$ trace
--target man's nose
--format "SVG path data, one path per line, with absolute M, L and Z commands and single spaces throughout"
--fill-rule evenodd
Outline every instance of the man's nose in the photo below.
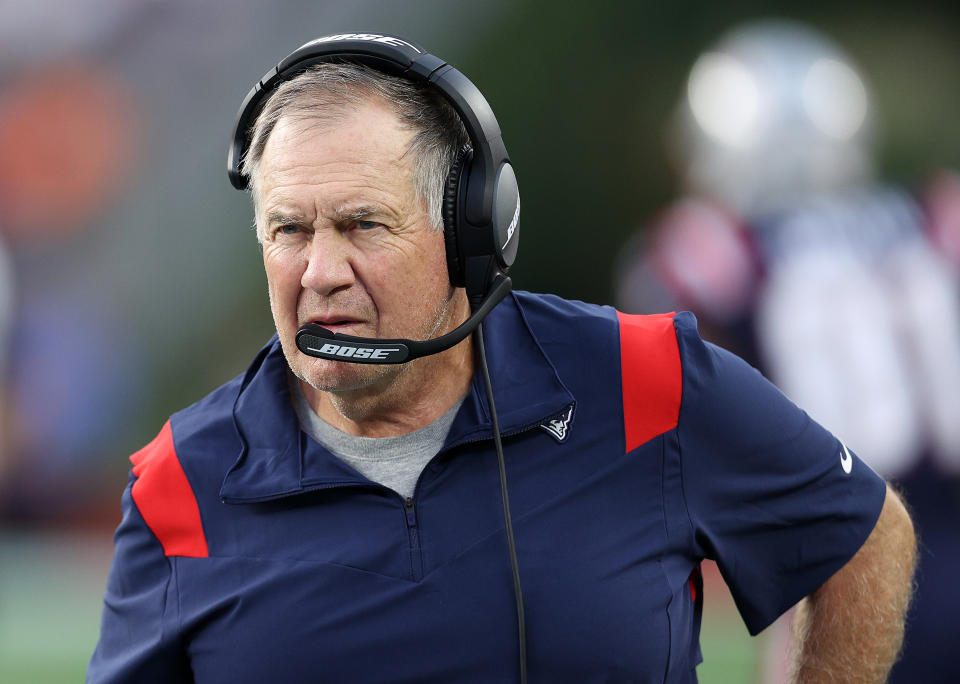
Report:
M 313 291 L 321 295 L 328 295 L 338 290 L 347 288 L 355 282 L 355 278 L 349 241 L 342 235 L 334 231 L 317 230 L 312 237 L 306 256 L 307 261 L 301 280 L 302 287 Z

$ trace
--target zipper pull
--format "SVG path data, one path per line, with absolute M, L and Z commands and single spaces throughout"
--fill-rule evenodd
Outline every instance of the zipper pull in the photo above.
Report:
M 411 497 L 407 497 L 404 501 L 405 513 L 408 527 L 413 528 L 417 526 L 416 516 L 415 512 L 413 499 Z

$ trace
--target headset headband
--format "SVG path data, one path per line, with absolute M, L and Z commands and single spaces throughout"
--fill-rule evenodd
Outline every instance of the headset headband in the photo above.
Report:
M 419 83 L 426 83 L 439 92 L 461 118 L 473 146 L 473 170 L 466 194 L 465 215 L 470 224 L 480 225 L 491 223 L 497 174 L 501 166 L 509 161 L 498 123 L 487 101 L 473 83 L 458 70 L 414 44 L 395 36 L 376 34 L 350 33 L 320 37 L 300 47 L 263 76 L 247 94 L 238 112 L 228 156 L 228 174 L 234 187 L 241 189 L 248 187 L 248 178 L 241 173 L 240 166 L 250 144 L 251 128 L 264 102 L 280 84 L 318 63 L 342 61 L 363 64 L 382 72 Z

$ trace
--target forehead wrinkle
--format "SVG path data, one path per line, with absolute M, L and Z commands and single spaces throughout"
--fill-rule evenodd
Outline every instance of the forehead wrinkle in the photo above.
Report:
M 320 168 L 328 164 L 367 167 L 371 164 L 380 167 L 378 175 L 386 177 L 406 176 L 412 178 L 414 170 L 412 160 L 409 155 L 414 137 L 401 123 L 387 105 L 373 100 L 369 104 L 386 108 L 392 119 L 387 126 L 403 132 L 403 138 L 393 150 L 380 146 L 380 138 L 374 131 L 356 126 L 355 117 L 360 112 L 351 112 L 342 120 L 332 125 L 323 125 L 318 121 L 291 119 L 282 117 L 267 141 L 261 161 L 261 175 L 263 181 L 269 175 L 274 177 L 274 184 L 282 185 L 289 175 L 306 171 L 307 180 L 313 174 L 329 172 Z M 317 136 L 330 137 L 338 141 L 337 148 L 353 148 L 355 155 L 353 159 L 335 155 L 333 158 L 305 159 L 298 153 L 299 141 Z
M 340 223 L 359 220 L 375 214 L 385 216 L 395 221 L 418 206 L 412 160 L 409 155 L 411 134 L 404 130 L 397 147 L 384 148 L 375 133 L 367 128 L 357 128 L 349 112 L 344 120 L 329 126 L 318 125 L 316 121 L 282 118 L 267 142 L 260 169 L 262 203 L 267 212 L 263 215 L 290 224 L 290 217 L 306 223 L 324 218 Z M 315 142 L 320 138 L 333 139 L 334 147 L 327 146 L 325 154 L 323 142 L 306 157 L 300 152 L 298 143 L 305 137 Z M 401 128 L 395 120 L 389 126 Z M 284 204 L 289 211 L 279 210 Z
M 262 197 L 268 202 L 273 199 L 280 202 L 289 201 L 297 202 L 304 191 L 310 193 L 327 192 L 326 188 L 332 186 L 337 190 L 350 190 L 394 194 L 400 189 L 405 190 L 407 185 L 413 188 L 412 172 L 399 160 L 389 160 L 379 163 L 366 159 L 326 159 L 318 161 L 293 158 L 288 160 L 280 160 L 265 167 L 262 174 Z

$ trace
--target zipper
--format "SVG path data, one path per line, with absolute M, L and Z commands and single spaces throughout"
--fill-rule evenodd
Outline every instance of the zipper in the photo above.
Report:
M 222 497 L 221 500 L 225 503 L 245 504 L 265 502 L 327 489 L 340 488 L 360 488 L 375 489 L 390 493 L 401 499 L 404 518 L 408 538 L 411 579 L 418 582 L 423 576 L 423 561 L 420 543 L 415 503 L 412 497 L 402 497 L 393 490 L 383 485 L 370 481 L 341 481 L 324 483 L 308 486 L 290 491 L 269 495 L 242 499 L 231 497 Z
M 416 511 L 415 505 L 412 497 L 406 497 L 404 500 L 404 513 L 408 536 L 411 568 L 411 576 L 414 581 L 419 581 L 423 576 L 423 565 L 422 550 L 420 546 L 419 531 L 417 524 Z
M 411 576 L 413 581 L 420 581 L 424 574 L 424 564 L 416 511 L 415 498 L 424 474 L 433 463 L 443 456 L 460 447 L 487 441 L 493 441 L 492 433 L 476 435 L 466 439 L 462 438 L 441 448 L 424 467 L 415 484 L 413 497 L 403 497 L 403 509 L 409 544 Z M 516 435 L 531 429 L 541 423 L 537 422 L 520 426 L 501 433 L 501 438 Z

